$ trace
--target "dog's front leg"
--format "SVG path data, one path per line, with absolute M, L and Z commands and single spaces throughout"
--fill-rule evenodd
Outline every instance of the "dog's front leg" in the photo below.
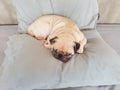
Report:
M 80 47 L 77 51 L 77 53 L 83 53 L 85 44 L 87 43 L 87 39 L 85 37 L 83 40 L 78 43 L 80 43 Z

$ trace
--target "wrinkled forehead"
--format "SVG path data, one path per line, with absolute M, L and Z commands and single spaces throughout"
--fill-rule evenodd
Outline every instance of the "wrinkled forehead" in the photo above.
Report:
M 56 40 L 57 42 L 63 44 L 67 44 L 71 45 L 74 44 L 74 40 L 70 38 L 64 37 L 58 37 Z
M 73 53 L 74 50 L 74 46 L 68 43 L 62 43 L 62 44 L 55 42 L 57 43 L 53 45 L 53 48 L 58 51 L 66 52 L 69 53 Z

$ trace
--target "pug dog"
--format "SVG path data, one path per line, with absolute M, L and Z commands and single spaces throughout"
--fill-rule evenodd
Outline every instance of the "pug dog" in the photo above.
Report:
M 75 53 L 83 53 L 85 44 L 87 43 L 87 40 L 83 33 L 82 33 L 77 25 L 71 20 L 70 19 L 63 16 L 55 15 L 45 15 L 40 17 L 31 24 L 28 28 L 28 34 L 32 35 L 33 36 L 37 39 L 44 42 L 44 45 L 45 47 L 50 49 L 54 57 L 59 60 L 65 63 L 69 61 Z

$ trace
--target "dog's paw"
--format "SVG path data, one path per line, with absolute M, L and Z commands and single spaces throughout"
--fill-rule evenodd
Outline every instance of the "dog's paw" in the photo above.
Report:
M 40 36 L 42 37 L 38 36 L 40 37 L 36 37 L 36 39 L 44 42 L 45 41 L 46 41 L 44 37 Z
M 76 52 L 80 54 L 83 53 L 84 50 L 82 49 L 84 48 L 80 49 Z

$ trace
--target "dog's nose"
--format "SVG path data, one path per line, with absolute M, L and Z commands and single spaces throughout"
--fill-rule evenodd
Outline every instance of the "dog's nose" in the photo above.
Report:
M 64 52 L 59 52 L 56 57 L 56 58 L 65 63 L 69 61 L 71 59 L 67 57 Z
M 56 56 L 57 59 L 62 59 L 64 56 L 64 54 L 62 53 L 57 53 Z
M 53 49 L 52 53 L 54 57 L 58 59 L 61 59 L 65 56 L 63 55 L 64 53 L 59 51 L 58 53 L 58 51 Z
M 69 61 L 72 56 L 70 55 L 72 54 L 67 54 L 61 51 L 58 52 L 57 50 L 53 50 L 52 53 L 55 58 L 60 60 L 61 61 L 65 63 Z

